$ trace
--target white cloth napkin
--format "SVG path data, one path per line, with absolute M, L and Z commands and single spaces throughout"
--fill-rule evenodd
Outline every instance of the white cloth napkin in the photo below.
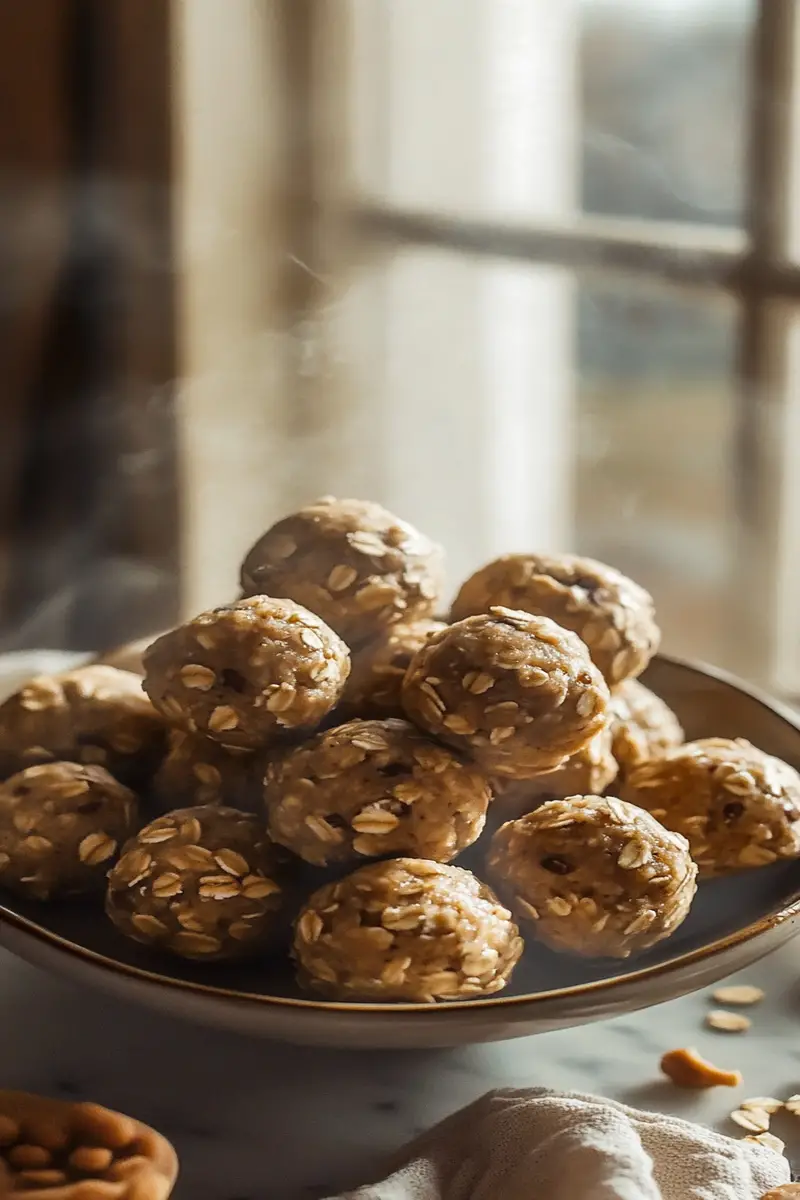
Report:
M 728 1137 L 674 1117 L 637 1111 L 620 1103 L 580 1093 L 559 1093 L 542 1089 L 497 1089 L 450 1117 L 406 1147 L 388 1167 L 385 1179 L 340 1196 L 337 1200 L 759 1200 L 770 1189 L 791 1180 L 788 1160 L 767 1147 Z

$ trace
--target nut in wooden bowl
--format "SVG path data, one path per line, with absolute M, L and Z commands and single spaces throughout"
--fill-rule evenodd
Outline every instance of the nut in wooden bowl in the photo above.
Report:
M 133 1119 L 91 1103 L 69 1103 L 19 1092 L 0 1091 L 0 1197 L 20 1195 L 29 1200 L 168 1200 L 178 1174 L 178 1160 L 172 1145 L 155 1131 Z

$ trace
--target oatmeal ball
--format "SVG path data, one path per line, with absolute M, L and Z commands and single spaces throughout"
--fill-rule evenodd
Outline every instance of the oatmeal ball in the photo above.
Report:
M 643 761 L 658 757 L 668 750 L 681 744 L 684 739 L 683 731 L 676 716 L 666 703 L 637 680 L 628 680 L 612 691 L 610 709 L 614 756 L 619 764 L 621 776 Z
M 402 681 L 413 656 L 425 645 L 431 635 L 445 628 L 444 622 L 426 618 L 410 623 L 396 624 L 385 636 L 353 656 L 352 667 L 342 698 L 340 709 L 345 716 L 381 718 L 403 716 L 401 696 Z
M 800 856 L 800 776 L 790 765 L 761 751 L 743 739 L 710 738 L 684 744 L 630 770 L 623 791 L 624 798 L 643 807 L 670 829 L 676 830 L 688 839 L 702 878 L 746 869 Z
M 481 568 L 463 584 L 453 604 L 452 618 L 456 620 L 489 610 L 491 606 L 500 605 L 550 617 L 560 625 L 575 632 L 588 646 L 592 659 L 611 686 L 640 674 L 658 649 L 660 637 L 651 596 L 640 586 L 613 568 L 594 560 L 566 554 L 514 554 L 501 557 Z
M 502 826 L 492 840 L 488 860 L 489 873 L 500 894 L 535 937 L 552 948 L 583 956 L 624 958 L 647 949 L 672 934 L 687 916 L 696 888 L 697 869 L 690 856 L 687 839 L 662 827 L 649 813 L 613 797 L 575 796 L 546 803 L 534 812 Z
M 255 816 L 222 806 L 199 806 L 177 810 L 155 820 L 127 843 L 122 857 L 110 873 L 105 909 L 114 924 L 125 935 L 137 941 L 188 959 L 231 960 L 269 950 L 280 938 L 288 899 L 285 863 Z
M 144 661 L 144 653 L 152 643 L 166 631 L 157 632 L 113 648 L 98 656 L 93 662 L 115 667 L 141 676 L 145 674 Z
M 324 886 L 311 896 L 295 921 L 294 954 L 301 984 L 332 998 L 433 1003 L 489 995 L 505 987 L 523 950 L 523 942 L 509 912 L 499 904 L 491 889 L 466 870 L 425 860 L 401 858 L 362 867 L 344 880 Z
M 157 640 L 145 654 L 146 673 L 143 686 L 158 710 L 190 733 L 200 733 L 231 748 L 256 749 L 288 731 L 314 728 L 337 703 L 349 671 L 349 653 L 344 643 L 320 618 L 292 601 L 257 595 L 204 613 Z
M 387 628 L 399 621 L 409 622 L 432 615 L 442 592 L 442 550 L 423 535 L 376 503 L 326 497 L 279 521 L 258 540 L 245 557 L 241 570 L 241 585 L 246 594 L 260 593 L 288 597 L 316 612 L 351 646 L 361 645 L 385 632 Z
M 106 875 L 121 846 L 137 827 L 138 806 L 136 796 L 102 768 L 67 762 L 54 762 L 28 767 L 0 785 L 0 885 L 21 895 L 43 900 L 88 894 L 104 890 Z
M 611 751 L 611 728 L 607 725 L 583 747 L 568 759 L 557 769 L 526 780 L 512 781 L 500 781 L 495 790 L 494 816 L 502 815 L 505 820 L 528 813 L 544 801 L 578 794 L 599 795 L 616 779 L 618 771 L 617 762 Z
M 148 778 L 162 756 L 166 737 L 166 724 L 142 691 L 142 679 L 137 675 L 105 665 L 91 665 L 54 675 L 33 678 L 0 706 L 0 775 L 5 777 L 36 763 L 65 760 L 105 766 L 116 778 L 135 786 Z
M 207 738 L 175 729 L 169 735 L 169 750 L 154 778 L 153 788 L 156 799 L 162 811 L 167 812 L 179 807 L 196 805 L 219 804 L 251 812 L 261 811 L 262 781 L 265 767 L 264 758 L 260 753 L 227 748 Z
M 580 638 L 548 619 L 496 606 L 487 614 L 470 617 L 434 634 L 413 659 L 403 683 L 402 700 L 407 715 L 434 736 L 473 757 L 489 775 L 513 778 L 530 778 L 555 767 L 574 754 L 605 726 L 609 692 Z
M 454 752 L 436 744 L 405 720 L 389 719 L 383 721 L 355 720 L 318 735 L 268 767 L 265 782 L 265 796 L 271 837 L 306 861 L 317 866 L 400 853 L 447 862 L 479 838 L 492 794 L 487 778 L 476 767 L 461 760 Z

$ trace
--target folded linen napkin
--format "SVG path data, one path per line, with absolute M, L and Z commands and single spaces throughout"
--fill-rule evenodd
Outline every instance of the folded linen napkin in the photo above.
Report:
M 638 1111 L 623 1104 L 581 1093 L 560 1093 L 542 1089 L 504 1089 L 491 1092 L 447 1119 L 404 1148 L 386 1168 L 384 1179 L 339 1196 L 337 1200 L 759 1200 L 771 1189 L 790 1180 L 789 1162 L 769 1147 L 729 1137 L 672 1116 Z

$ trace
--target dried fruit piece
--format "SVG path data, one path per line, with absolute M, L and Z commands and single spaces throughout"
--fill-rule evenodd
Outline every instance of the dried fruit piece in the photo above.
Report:
M 736 1087 L 742 1083 L 742 1077 L 739 1071 L 719 1068 L 701 1056 L 695 1048 L 679 1048 L 665 1053 L 660 1062 L 661 1071 L 678 1086 L 689 1088 L 708 1088 L 716 1086 Z

